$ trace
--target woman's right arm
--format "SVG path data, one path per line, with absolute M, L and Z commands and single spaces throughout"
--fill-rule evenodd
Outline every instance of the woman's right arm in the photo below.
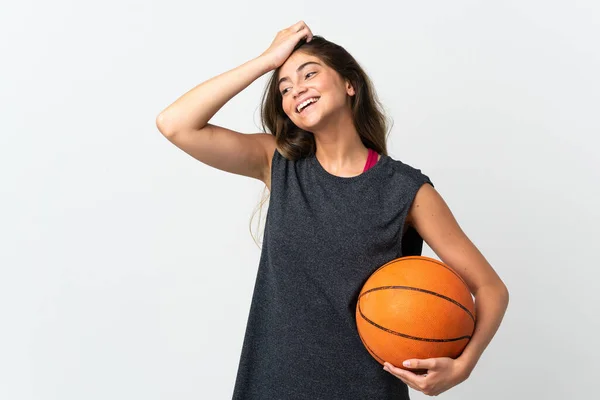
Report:
M 278 32 L 270 47 L 258 57 L 222 74 L 205 81 L 183 95 L 159 114 L 156 119 L 156 124 L 159 130 L 168 140 L 187 153 L 205 164 L 224 171 L 251 177 L 261 180 L 270 188 L 270 163 L 276 147 L 274 135 L 268 133 L 244 134 L 222 127 L 207 123 L 223 105 L 262 75 L 282 65 L 292 52 L 296 44 L 303 38 L 312 39 L 312 33 L 303 20 L 295 24 Z
M 261 76 L 274 68 L 271 59 L 261 55 L 231 70 L 210 79 L 198 85 L 183 95 L 159 114 L 156 119 L 157 128 L 168 140 L 193 157 L 206 164 L 224 171 L 251 177 L 264 181 L 264 176 L 275 146 L 275 139 L 273 135 L 265 133 L 245 134 L 207 123 L 223 105 Z

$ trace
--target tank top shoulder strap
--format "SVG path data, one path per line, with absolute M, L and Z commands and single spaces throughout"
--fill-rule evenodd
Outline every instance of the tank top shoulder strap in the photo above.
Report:
M 368 156 L 363 172 L 367 171 L 369 169 L 375 165 L 377 163 L 379 154 L 375 151 L 369 147 L 368 152 Z

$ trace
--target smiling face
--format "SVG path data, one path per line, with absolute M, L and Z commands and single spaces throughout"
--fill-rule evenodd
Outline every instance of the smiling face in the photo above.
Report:
M 308 131 L 315 128 L 318 123 L 335 113 L 342 112 L 350 112 L 348 96 L 354 96 L 354 88 L 334 70 L 329 67 L 317 57 L 309 55 L 300 51 L 295 51 L 279 69 L 278 88 L 282 98 L 282 106 L 284 111 L 296 126 Z M 298 106 L 311 98 L 316 101 L 303 108 L 298 112 Z

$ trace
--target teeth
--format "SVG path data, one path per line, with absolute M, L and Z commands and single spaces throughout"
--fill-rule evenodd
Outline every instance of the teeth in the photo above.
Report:
M 318 98 L 314 97 L 316 98 L 312 98 L 308 99 L 299 105 L 298 104 L 297 111 L 300 112 L 306 106 L 311 103 L 318 101 Z

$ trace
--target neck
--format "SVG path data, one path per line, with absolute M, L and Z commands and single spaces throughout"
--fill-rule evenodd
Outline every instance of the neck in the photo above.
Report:
M 326 126 L 313 130 L 316 144 L 316 156 L 323 167 L 330 171 L 339 172 L 356 170 L 364 167 L 368 154 L 368 149 L 362 142 L 358 133 L 355 128 L 349 113 L 344 113 L 346 114 L 332 121 Z

